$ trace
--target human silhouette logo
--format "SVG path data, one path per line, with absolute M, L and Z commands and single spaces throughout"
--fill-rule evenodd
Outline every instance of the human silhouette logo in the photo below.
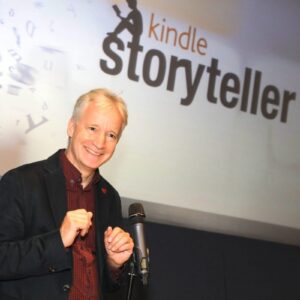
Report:
M 120 19 L 119 23 L 116 27 L 113 32 L 111 32 L 107 33 L 109 38 L 112 40 L 118 39 L 118 35 L 124 31 L 125 30 L 127 30 L 132 36 L 132 38 L 131 43 L 133 47 L 138 47 L 139 45 L 140 37 L 143 31 L 143 23 L 142 16 L 140 12 L 137 8 L 137 1 L 135 0 L 127 0 L 127 2 L 128 6 L 131 10 L 126 17 L 121 16 L 121 11 L 117 5 L 112 6 L 116 14 Z
M 116 14 L 120 21 L 112 32 L 108 32 L 106 36 L 103 41 L 103 49 L 104 53 L 114 61 L 114 67 L 105 60 L 101 59 L 100 62 L 100 66 L 101 70 L 108 74 L 113 75 L 118 75 L 121 71 L 123 67 L 123 63 L 122 59 L 113 49 L 115 44 L 118 50 L 123 51 L 125 50 L 125 44 L 119 36 L 123 31 L 127 31 L 132 35 L 131 40 L 128 41 L 127 46 L 130 50 L 130 53 L 128 69 L 128 78 L 131 80 L 138 81 L 139 77 L 136 71 L 136 67 L 137 63 L 138 53 L 143 51 L 143 46 L 140 45 L 140 38 L 143 31 L 143 21 L 142 16 L 140 12 L 137 8 L 137 0 L 126 0 L 128 5 L 131 10 L 126 17 L 121 16 L 121 11 L 117 5 L 112 6 Z

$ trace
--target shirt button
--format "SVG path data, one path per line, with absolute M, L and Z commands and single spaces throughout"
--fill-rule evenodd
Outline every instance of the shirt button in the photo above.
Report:
M 69 284 L 65 284 L 64 286 L 63 284 L 63 291 L 66 292 L 70 290 L 70 285 Z
M 56 269 L 52 266 L 51 265 L 48 269 L 48 271 L 52 273 L 56 271 Z

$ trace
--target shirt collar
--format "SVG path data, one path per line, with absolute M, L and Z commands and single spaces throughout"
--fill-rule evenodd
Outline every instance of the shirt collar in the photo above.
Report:
M 82 189 L 81 183 L 82 179 L 80 171 L 69 161 L 65 153 L 65 149 L 61 149 L 60 154 L 59 152 L 61 166 L 63 170 L 64 175 L 66 179 L 67 188 L 68 190 L 80 187 Z M 91 181 L 87 187 L 86 186 L 85 190 L 96 184 L 100 181 L 101 177 L 99 171 L 99 169 L 96 169 L 93 177 Z

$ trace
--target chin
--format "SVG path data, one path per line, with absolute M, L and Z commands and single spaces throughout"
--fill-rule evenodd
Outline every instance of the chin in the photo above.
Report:
M 100 167 L 103 163 L 90 163 L 85 165 L 92 170 L 95 170 Z
M 102 160 L 98 161 L 90 162 L 86 164 L 89 168 L 93 169 L 97 169 L 98 168 L 106 162 L 108 160 Z

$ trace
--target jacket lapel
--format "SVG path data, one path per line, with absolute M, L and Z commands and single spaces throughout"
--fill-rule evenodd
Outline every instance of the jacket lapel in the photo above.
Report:
M 49 202 L 52 210 L 53 217 L 55 221 L 57 226 L 60 226 L 66 213 L 67 209 L 67 198 L 65 180 L 64 176 L 59 164 L 59 152 L 57 152 L 46 161 L 45 168 L 45 178 L 47 193 Z
M 96 217 L 97 226 L 101 226 L 98 228 L 106 228 L 109 224 L 108 225 L 109 207 L 109 199 L 107 193 L 107 191 L 103 184 L 102 178 L 98 184 L 97 183 L 96 190 Z

